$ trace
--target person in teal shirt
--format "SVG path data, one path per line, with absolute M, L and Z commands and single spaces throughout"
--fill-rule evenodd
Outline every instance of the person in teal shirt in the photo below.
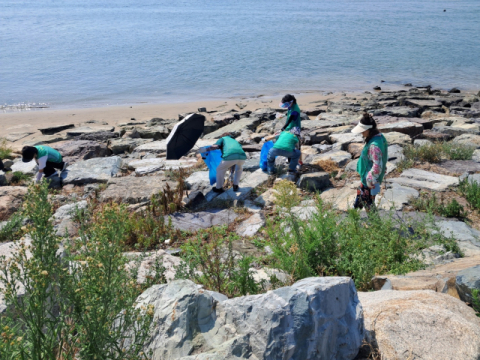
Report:
M 273 135 L 265 138 L 266 141 L 276 138 L 275 144 L 270 150 L 267 157 L 267 168 L 270 175 L 275 175 L 275 158 L 278 156 L 283 156 L 290 159 L 289 168 L 289 172 L 295 173 L 301 154 L 300 150 L 296 149 L 299 145 L 300 128 L 295 127 L 288 131 L 283 131 L 278 135 Z
M 301 111 L 294 96 L 290 94 L 286 94 L 281 100 L 280 107 L 288 109 L 286 116 L 286 122 L 281 131 L 288 131 L 294 128 L 298 128 L 301 129 Z
M 43 175 L 48 178 L 56 174 L 57 170 L 64 171 L 68 165 L 68 164 L 64 162 L 61 154 L 56 150 L 50 147 L 43 145 L 39 145 L 35 146 L 24 146 L 22 150 L 22 162 L 31 162 L 34 158 L 38 165 L 39 169 L 36 178 L 37 184 L 41 179 Z
M 216 185 L 212 190 L 215 192 L 220 193 L 224 191 L 223 187 L 225 174 L 228 169 L 234 167 L 233 186 L 233 191 L 238 191 L 240 179 L 243 172 L 243 166 L 247 157 L 240 143 L 236 140 L 233 137 L 230 133 L 225 133 L 215 144 L 207 149 L 209 151 L 219 149 L 222 151 L 222 161 L 218 166 L 216 172 Z
M 354 207 L 364 207 L 368 210 L 375 202 L 375 197 L 380 193 L 380 186 L 383 180 L 385 174 L 388 157 L 388 144 L 386 138 L 378 131 L 376 122 L 371 114 L 364 112 L 357 126 L 351 132 L 357 135 L 361 133 L 365 140 L 365 144 L 357 164 L 357 172 L 359 173 L 362 183 L 357 192 L 357 198 Z

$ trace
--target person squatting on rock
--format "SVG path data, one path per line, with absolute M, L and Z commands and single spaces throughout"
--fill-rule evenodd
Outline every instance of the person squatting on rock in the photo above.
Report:
M 222 153 L 222 160 L 216 170 L 216 185 L 211 189 L 215 192 L 220 193 L 224 191 L 223 187 L 225 174 L 228 169 L 234 167 L 233 186 L 233 191 L 238 191 L 238 187 L 243 170 L 243 166 L 247 157 L 240 143 L 234 139 L 230 133 L 225 133 L 215 144 L 207 149 L 207 151 L 220 149 Z
M 300 114 L 301 112 L 296 99 L 293 95 L 288 94 L 283 97 L 279 106 L 282 108 L 288 109 L 286 116 L 286 122 L 281 131 L 288 131 L 296 127 L 301 129 L 301 119 Z
M 388 145 L 386 139 L 378 130 L 376 122 L 370 113 L 364 112 L 357 126 L 352 129 L 352 133 L 357 134 L 361 133 L 365 140 L 365 144 L 357 164 L 357 171 L 361 178 L 361 185 L 357 192 L 357 196 L 354 205 L 355 209 L 364 207 L 368 210 L 375 202 L 375 197 L 380 191 L 380 186 L 384 178 L 388 156 Z
M 290 159 L 289 168 L 289 173 L 296 173 L 296 170 L 301 154 L 300 150 L 298 150 L 300 133 L 300 128 L 295 127 L 288 131 L 283 131 L 278 135 L 276 134 L 271 136 L 265 137 L 265 141 L 276 139 L 275 143 L 268 153 L 267 160 L 267 165 L 268 173 L 271 175 L 275 174 L 275 158 L 278 156 L 283 156 Z
M 24 146 L 22 150 L 22 161 L 27 163 L 35 159 L 38 165 L 39 170 L 36 176 L 36 183 L 39 183 L 43 175 L 47 178 L 57 174 L 57 170 L 64 171 L 68 164 L 63 162 L 62 155 L 56 150 L 50 147 L 43 145 L 36 146 Z

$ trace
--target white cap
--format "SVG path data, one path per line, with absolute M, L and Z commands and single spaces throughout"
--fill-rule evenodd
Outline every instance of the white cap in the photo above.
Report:
M 357 126 L 354 128 L 353 128 L 351 132 L 355 134 L 358 134 L 370 129 L 374 126 L 372 125 L 366 125 L 359 122 Z

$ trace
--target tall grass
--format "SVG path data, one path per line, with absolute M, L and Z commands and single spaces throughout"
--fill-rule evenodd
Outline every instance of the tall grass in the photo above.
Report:
M 0 138 L 0 159 L 5 159 L 10 157 L 12 153 L 12 149 L 8 147 L 7 140 L 4 138 Z

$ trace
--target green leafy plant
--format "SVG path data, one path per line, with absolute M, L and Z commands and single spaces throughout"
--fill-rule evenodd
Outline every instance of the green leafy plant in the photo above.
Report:
M 357 210 L 350 210 L 344 218 L 340 217 L 318 198 L 317 212 L 307 221 L 300 220 L 292 213 L 285 215 L 284 220 L 271 223 L 267 230 L 273 252 L 272 265 L 287 272 L 296 280 L 311 276 L 326 275 L 349 276 L 353 278 L 358 289 L 365 290 L 370 288 L 370 281 L 374 275 L 389 273 L 400 274 L 424 268 L 421 258 L 421 250 L 434 244 L 442 244 L 447 251 L 461 252 L 454 240 L 432 231 L 428 222 L 410 223 L 406 220 L 398 219 L 391 214 L 387 216 L 381 216 L 375 211 L 370 212 L 367 218 L 362 218 Z
M 472 208 L 478 210 L 480 209 L 480 185 L 475 181 L 469 181 L 468 178 L 460 182 L 458 190 L 462 196 L 464 196 Z
M 24 230 L 22 229 L 23 225 L 24 217 L 20 211 L 11 216 L 6 224 L 0 228 L 0 242 L 19 240 L 24 234 Z
M 450 202 L 445 203 L 442 195 L 439 201 L 437 198 L 435 193 L 431 194 L 426 193 L 422 193 L 419 198 L 414 198 L 410 199 L 410 203 L 414 208 L 416 210 L 421 211 L 425 211 L 437 215 L 447 217 L 453 217 L 462 218 L 466 216 L 466 213 L 462 205 L 460 205 L 456 199 L 451 199 Z
M 282 180 L 275 184 L 274 189 L 276 191 L 275 195 L 275 204 L 280 207 L 289 209 L 300 204 L 300 197 L 298 194 L 296 185 L 292 182 L 287 180 Z
M 435 142 L 437 143 L 427 144 L 420 146 L 409 145 L 404 147 L 404 154 L 405 158 L 402 162 L 404 167 L 407 168 L 411 163 L 412 167 L 414 162 L 419 162 L 440 163 L 443 159 L 452 160 L 471 160 L 475 148 L 471 146 L 459 143 L 447 142 Z
M 13 185 L 22 184 L 28 181 L 32 178 L 32 176 L 18 171 L 15 172 L 14 171 L 10 180 L 10 184 Z
M 0 138 L 0 159 L 3 159 L 10 158 L 10 157 L 12 153 L 12 149 L 8 147 L 7 142 L 8 141 L 4 138 Z
M 442 144 L 442 150 L 446 157 L 450 160 L 471 160 L 474 152 L 476 148 L 473 146 L 464 144 L 449 142 Z

